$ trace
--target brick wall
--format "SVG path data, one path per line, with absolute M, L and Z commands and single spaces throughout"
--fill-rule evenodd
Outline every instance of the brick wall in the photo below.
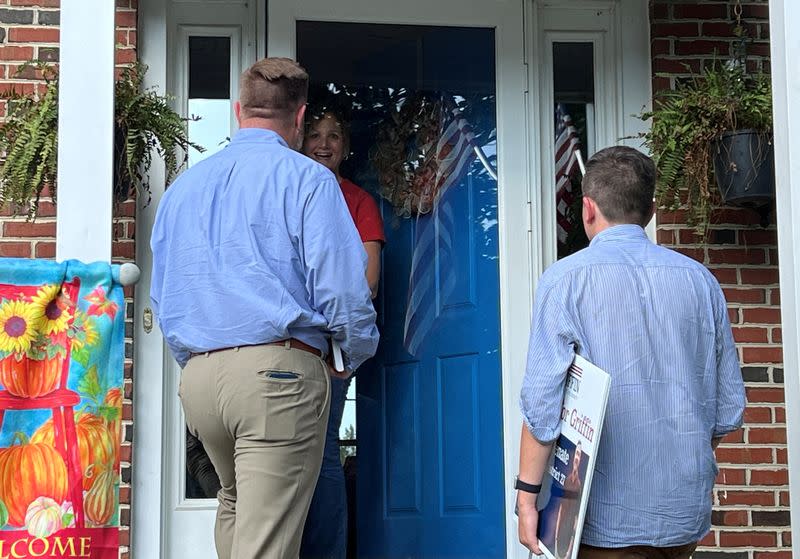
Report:
M 16 72 L 20 65 L 30 60 L 41 60 L 57 64 L 59 56 L 59 0 L 0 0 L 0 91 L 7 91 L 12 87 L 21 92 L 37 92 L 42 85 L 33 69 L 17 77 Z M 0 256 L 50 258 L 55 257 L 55 207 L 50 197 L 42 199 L 35 222 L 26 222 L 25 217 L 12 217 L 8 211 L 0 211 Z M 126 287 L 126 321 L 125 378 L 123 412 L 123 443 L 121 451 L 122 479 L 120 490 L 120 517 L 122 526 L 120 530 L 121 557 L 128 558 L 131 492 L 130 488 L 131 474 L 130 469 L 132 430 L 132 374 L 133 290 Z M 116 0 L 116 62 L 118 67 L 136 60 L 136 42 L 137 0 Z M 114 231 L 113 256 L 115 262 L 133 261 L 135 254 L 135 202 L 129 199 L 116 210 L 113 224 L 108 224 Z M 0 116 L 5 114 L 5 103 L 0 101 Z
M 718 279 L 727 297 L 730 316 L 746 383 L 748 404 L 744 429 L 727 437 L 717 452 L 720 472 L 714 494 L 713 530 L 695 556 L 731 559 L 789 558 L 791 541 L 789 521 L 788 481 L 780 317 L 780 292 L 778 278 L 777 241 L 773 212 L 768 228 L 759 227 L 760 216 L 749 210 L 726 207 L 715 212 L 709 239 L 702 243 L 687 226 L 685 210 L 658 213 L 658 241 L 704 263 Z M 653 71 L 653 88 L 655 92 L 674 86 L 676 79 L 688 75 L 684 63 L 696 72 L 715 57 L 727 59 L 733 52 L 736 1 L 708 1 L 652 0 L 650 4 Z M 742 1 L 742 18 L 750 38 L 747 65 L 750 70 L 769 69 L 768 1 Z

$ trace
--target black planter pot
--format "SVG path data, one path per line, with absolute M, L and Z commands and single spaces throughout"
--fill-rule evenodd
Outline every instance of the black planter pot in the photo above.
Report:
M 760 209 L 769 205 L 774 199 L 775 195 L 773 141 L 771 133 L 760 133 L 753 130 L 738 130 L 724 133 L 714 144 L 714 174 L 724 202 L 728 204 Z

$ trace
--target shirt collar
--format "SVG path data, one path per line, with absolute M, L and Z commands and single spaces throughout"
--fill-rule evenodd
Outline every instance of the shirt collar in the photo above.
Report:
M 633 224 L 623 224 L 612 226 L 602 231 L 595 236 L 590 243 L 590 246 L 603 242 L 612 241 L 629 240 L 646 239 L 647 235 L 641 226 Z
M 244 128 L 238 130 L 234 135 L 230 143 L 251 142 L 260 142 L 273 144 L 278 143 L 288 148 L 287 142 L 276 132 L 270 129 L 258 128 Z

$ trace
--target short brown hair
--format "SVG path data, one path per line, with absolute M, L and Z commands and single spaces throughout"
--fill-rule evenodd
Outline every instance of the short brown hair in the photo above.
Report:
M 610 222 L 619 224 L 626 223 L 638 224 L 644 226 L 650 218 L 656 181 L 656 169 L 652 159 L 634 148 L 623 146 L 614 146 L 602 150 L 593 155 L 586 165 L 586 173 L 582 181 L 582 194 L 594 200 L 605 218 Z
M 239 97 L 241 108 L 241 118 L 247 118 L 284 119 L 290 117 L 307 99 L 309 78 L 307 72 L 293 60 L 286 58 L 265 58 L 255 63 L 242 74 L 240 81 L 240 88 Z

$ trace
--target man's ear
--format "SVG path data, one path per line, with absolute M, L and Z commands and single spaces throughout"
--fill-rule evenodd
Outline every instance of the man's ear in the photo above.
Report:
M 582 198 L 583 207 L 582 208 L 582 217 L 585 225 L 589 225 L 595 222 L 597 218 L 597 207 L 595 201 L 588 197 L 584 195 Z
M 234 106 L 234 111 L 235 117 L 240 126 L 241 124 L 241 105 L 239 101 L 235 101 Z
M 298 110 L 295 117 L 295 126 L 297 130 L 302 130 L 305 124 L 305 115 L 307 106 L 304 102 Z

